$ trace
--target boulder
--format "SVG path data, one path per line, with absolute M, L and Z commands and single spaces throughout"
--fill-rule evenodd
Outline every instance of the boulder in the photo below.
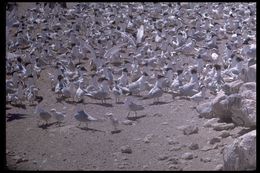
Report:
M 239 92 L 240 94 L 243 98 L 256 100 L 256 82 L 249 82 L 245 83 L 240 87 Z
M 248 68 L 247 77 L 247 82 L 255 82 L 256 80 L 256 64 L 252 65 Z
M 232 117 L 231 117 L 233 122 L 238 125 L 248 127 L 253 127 L 253 129 L 256 125 L 256 101 L 251 99 L 241 99 L 240 103 L 239 104 L 235 104 L 231 106 Z
M 236 171 L 255 170 L 256 168 L 256 130 L 254 130 L 250 132 L 245 134 L 237 139 L 231 144 L 224 148 L 223 155 L 224 161 L 223 170 Z
M 240 80 L 236 80 L 232 82 L 226 83 L 223 85 L 223 89 L 226 95 L 228 95 L 232 94 L 237 93 L 239 92 L 239 88 L 240 88 L 243 83 L 244 85 L 244 81 Z
M 231 111 L 229 110 L 228 103 L 229 103 L 227 99 L 229 97 L 222 91 L 218 93 L 216 97 L 212 100 L 212 109 L 214 116 L 219 118 L 222 119 L 226 119 L 231 118 Z

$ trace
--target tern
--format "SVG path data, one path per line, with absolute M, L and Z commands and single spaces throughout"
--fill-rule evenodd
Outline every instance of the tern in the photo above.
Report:
M 57 112 L 56 109 L 52 109 L 49 111 L 53 113 L 53 117 L 57 120 L 57 122 L 59 125 L 60 127 L 60 123 L 64 120 L 66 116 L 64 112 Z

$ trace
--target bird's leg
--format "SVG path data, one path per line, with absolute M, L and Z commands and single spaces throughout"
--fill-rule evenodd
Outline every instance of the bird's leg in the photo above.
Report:
M 88 122 L 86 122 L 86 129 L 88 129 Z
M 129 111 L 127 117 L 129 117 L 129 114 L 132 112 L 130 111 Z

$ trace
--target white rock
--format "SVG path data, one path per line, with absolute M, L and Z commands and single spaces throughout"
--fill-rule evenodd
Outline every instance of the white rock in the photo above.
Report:
M 223 169 L 223 164 L 219 164 L 213 169 L 216 171 L 224 170 Z
M 182 159 L 189 160 L 193 159 L 193 154 L 188 152 L 186 153 L 184 153 L 181 157 Z
M 239 170 L 239 171 L 246 170 L 255 170 L 256 168 L 256 130 L 254 130 L 250 132 L 245 134 L 237 139 L 231 144 L 226 147 L 225 148 L 223 154 L 224 161 L 223 170 L 232 170 L 230 171 Z
M 220 118 L 214 118 L 207 120 L 203 125 L 203 127 L 212 127 L 212 124 L 217 123 L 219 119 Z
M 134 124 L 133 121 L 129 120 L 125 120 L 121 122 L 122 124 L 127 125 L 133 125 Z

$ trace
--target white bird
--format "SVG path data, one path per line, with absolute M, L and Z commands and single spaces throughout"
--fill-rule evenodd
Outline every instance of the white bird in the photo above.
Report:
M 99 89 L 98 90 L 89 92 L 85 90 L 82 90 L 86 92 L 85 95 L 91 97 L 91 98 L 101 100 L 101 103 L 104 103 L 106 99 L 109 95 L 109 89 L 110 91 L 108 84 L 107 80 L 108 81 L 106 78 L 100 78 L 99 80 L 101 81 L 101 85 Z
M 129 111 L 127 116 L 128 118 L 130 114 L 132 111 L 136 114 L 134 115 L 137 116 L 137 111 L 145 110 L 143 109 L 145 108 L 141 105 L 136 104 L 136 103 L 131 96 L 128 96 L 124 102 L 124 103 L 128 110 Z
M 103 121 L 103 120 L 95 118 L 91 116 L 82 109 L 81 110 L 80 108 L 74 116 L 75 119 L 81 123 L 77 126 L 80 127 L 80 124 L 83 123 L 81 122 L 86 123 L 86 128 L 88 128 L 88 123 L 91 122 L 98 122 Z
M 115 83 L 113 88 L 112 91 L 115 97 L 116 101 L 116 103 L 119 103 L 119 97 L 124 94 L 123 93 L 123 92 L 121 88 L 119 87 L 118 86 L 118 81 L 114 81 Z
M 45 121 L 46 122 L 45 126 L 46 125 L 48 124 L 48 120 L 52 117 L 50 113 L 41 108 L 40 109 L 38 105 L 37 105 L 34 113 L 37 113 L 41 119 Z M 38 124 L 39 126 L 39 122 L 38 120 Z
M 106 113 L 105 116 L 107 116 L 110 120 L 111 123 L 114 129 L 113 131 L 118 131 L 118 127 L 119 123 L 118 119 L 114 118 L 114 117 L 112 113 Z
M 122 72 L 122 74 L 117 80 L 119 85 L 124 87 L 128 84 L 128 80 L 127 73 L 128 72 L 126 68 L 124 68 Z
M 143 98 L 143 99 L 147 99 L 154 98 L 154 102 L 157 98 L 157 102 L 159 102 L 159 96 L 160 98 L 163 94 L 162 86 L 163 78 L 165 76 L 158 75 L 157 78 L 157 80 L 153 88 L 149 91 L 148 95 Z
M 81 100 L 84 93 L 84 92 L 81 87 L 82 87 L 83 82 L 80 82 L 79 85 L 78 89 L 76 91 L 74 98 L 74 100 L 80 101 Z
M 196 102 L 198 106 L 199 104 L 199 103 L 205 99 L 206 87 L 205 86 L 201 86 L 201 91 L 194 95 L 188 98 L 192 99 L 191 100 Z
M 137 43 L 141 43 L 142 38 L 144 34 L 144 25 L 141 25 L 137 32 Z
M 53 117 L 57 120 L 57 122 L 59 125 L 60 127 L 60 123 L 64 120 L 66 116 L 65 113 L 61 112 L 57 112 L 56 109 L 52 109 L 49 111 L 53 113 Z
M 140 78 L 136 81 L 131 83 L 128 85 L 127 84 L 127 88 L 128 88 L 130 92 L 135 93 L 139 93 L 139 92 L 144 90 L 146 89 L 145 84 L 145 83 L 147 79 L 147 75 L 148 77 L 147 73 L 144 72 Z

